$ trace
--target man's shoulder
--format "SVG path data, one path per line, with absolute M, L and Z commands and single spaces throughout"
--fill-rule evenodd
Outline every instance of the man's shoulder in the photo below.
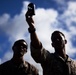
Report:
M 75 60 L 71 58 L 68 59 L 71 61 L 71 65 L 76 67 L 76 60 Z
M 26 61 L 25 61 L 28 65 L 29 68 L 33 69 L 37 69 L 34 65 Z
M 10 63 L 10 60 L 7 61 L 2 63 L 0 66 L 2 66 L 6 65 Z
M 38 69 L 32 64 L 26 61 L 25 61 L 28 65 L 28 71 L 33 73 L 38 74 Z
M 7 62 L 2 62 L 4 63 L 0 64 L 0 69 L 7 69 L 9 67 L 10 63 L 10 61 L 5 61 Z

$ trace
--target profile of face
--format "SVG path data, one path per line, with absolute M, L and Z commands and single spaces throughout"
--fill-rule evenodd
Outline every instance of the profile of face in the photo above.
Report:
M 19 40 L 17 41 L 16 41 L 13 47 L 14 54 L 18 56 L 23 56 L 27 51 L 27 43 L 23 40 Z
M 64 34 L 58 31 L 57 31 L 53 33 L 51 38 L 52 40 L 52 46 L 56 49 L 61 49 L 65 48 L 65 45 L 67 42 L 65 38 Z

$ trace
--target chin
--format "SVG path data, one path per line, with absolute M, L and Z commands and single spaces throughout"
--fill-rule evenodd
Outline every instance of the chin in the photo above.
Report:
M 25 54 L 21 52 L 20 54 L 19 52 L 19 55 L 20 57 L 24 55 Z

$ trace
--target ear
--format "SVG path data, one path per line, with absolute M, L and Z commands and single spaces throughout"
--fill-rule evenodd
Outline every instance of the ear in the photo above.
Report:
M 65 40 L 65 44 L 67 44 L 67 40 Z
M 52 47 L 54 47 L 54 45 L 55 44 L 51 43 Z
M 12 48 L 13 52 L 16 48 L 14 45 Z
M 14 46 L 12 46 L 12 50 L 14 50 Z

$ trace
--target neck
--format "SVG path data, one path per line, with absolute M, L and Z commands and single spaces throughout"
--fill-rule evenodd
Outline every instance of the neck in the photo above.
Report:
M 58 49 L 55 50 L 58 55 L 60 55 L 64 60 L 66 58 L 66 54 L 65 49 L 61 50 L 56 50 Z
M 16 63 L 24 63 L 23 55 L 22 57 L 13 56 L 12 60 Z

